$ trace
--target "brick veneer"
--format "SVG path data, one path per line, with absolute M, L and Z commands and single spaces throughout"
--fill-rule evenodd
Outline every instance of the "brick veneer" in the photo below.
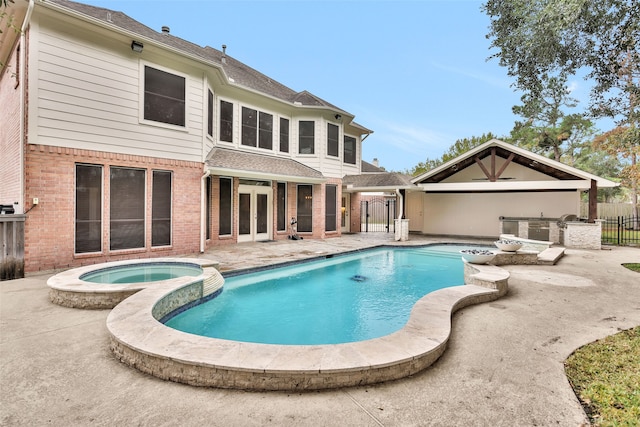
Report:
M 26 151 L 25 162 L 26 190 L 25 205 L 29 210 L 25 226 L 25 272 L 46 271 L 116 260 L 190 254 L 199 252 L 200 226 L 200 192 L 203 167 L 201 163 L 66 148 L 60 147 L 29 144 Z M 109 166 L 129 167 L 146 169 L 146 248 L 120 251 L 109 251 Z M 75 179 L 75 167 L 77 163 L 103 165 L 102 253 L 74 255 Z M 153 170 L 173 171 L 172 246 L 151 248 L 151 207 L 152 183 L 151 174 Z M 30 201 L 36 196 L 40 203 L 33 208 Z

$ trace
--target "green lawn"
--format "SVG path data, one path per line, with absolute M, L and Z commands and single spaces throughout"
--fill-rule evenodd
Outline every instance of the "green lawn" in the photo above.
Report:
M 579 349 L 566 360 L 565 365 L 566 373 L 570 383 L 583 405 L 594 426 L 640 426 L 640 327 L 636 327 L 587 345 Z

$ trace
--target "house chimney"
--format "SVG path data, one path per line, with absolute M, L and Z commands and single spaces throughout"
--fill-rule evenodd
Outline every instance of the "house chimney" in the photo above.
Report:
M 170 27 L 168 26 L 162 26 L 162 33 L 165 34 L 169 34 L 170 32 Z
M 226 49 L 227 47 L 224 43 L 222 46 L 222 63 L 226 63 Z
M 374 158 L 372 162 L 375 167 L 379 167 L 379 162 L 377 158 Z

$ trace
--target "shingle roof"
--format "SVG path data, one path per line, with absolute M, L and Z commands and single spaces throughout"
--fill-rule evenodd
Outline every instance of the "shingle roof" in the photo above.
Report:
M 343 178 L 343 185 L 349 186 L 358 189 L 370 189 L 375 190 L 375 188 L 405 188 L 416 187 L 411 182 L 411 177 L 403 174 L 397 173 L 381 172 L 383 173 L 368 173 L 360 175 L 348 175 Z
M 366 173 L 385 172 L 385 170 L 384 169 L 363 160 L 361 162 L 361 172 Z
M 182 52 L 198 57 L 205 61 L 211 62 L 222 68 L 233 84 L 245 87 L 290 103 L 298 103 L 303 106 L 327 108 L 351 115 L 338 107 L 306 91 L 297 92 L 222 52 L 209 46 L 202 47 L 168 33 L 156 31 L 144 25 L 121 12 L 67 0 L 50 0 L 44 4 L 51 3 L 101 21 L 107 25 L 111 25 Z M 360 128 L 368 134 L 372 131 L 352 121 L 351 124 Z
M 251 173 L 262 175 L 266 178 L 278 177 L 285 178 L 297 178 L 298 180 L 320 182 L 325 180 L 325 177 L 318 171 L 294 160 L 266 155 L 222 148 L 214 148 L 209 154 L 205 163 L 207 167 L 214 170 L 218 173 L 227 172 L 232 174 L 235 170 L 239 175 L 246 176 Z

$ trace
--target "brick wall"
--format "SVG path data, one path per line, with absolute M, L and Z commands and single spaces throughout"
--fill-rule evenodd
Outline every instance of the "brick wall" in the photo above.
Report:
M 116 260 L 191 254 L 199 252 L 200 230 L 200 195 L 202 168 L 200 163 L 117 154 L 39 145 L 28 145 L 25 160 L 26 197 L 28 213 L 25 228 L 25 272 L 46 271 Z M 109 166 L 132 167 L 146 170 L 146 248 L 116 251 L 109 250 Z M 100 253 L 74 255 L 75 193 L 75 167 L 77 163 L 99 165 L 103 167 L 102 249 Z M 172 208 L 172 246 L 151 248 L 151 203 L 153 170 L 173 171 Z M 29 202 L 36 196 L 40 203 L 34 207 Z

